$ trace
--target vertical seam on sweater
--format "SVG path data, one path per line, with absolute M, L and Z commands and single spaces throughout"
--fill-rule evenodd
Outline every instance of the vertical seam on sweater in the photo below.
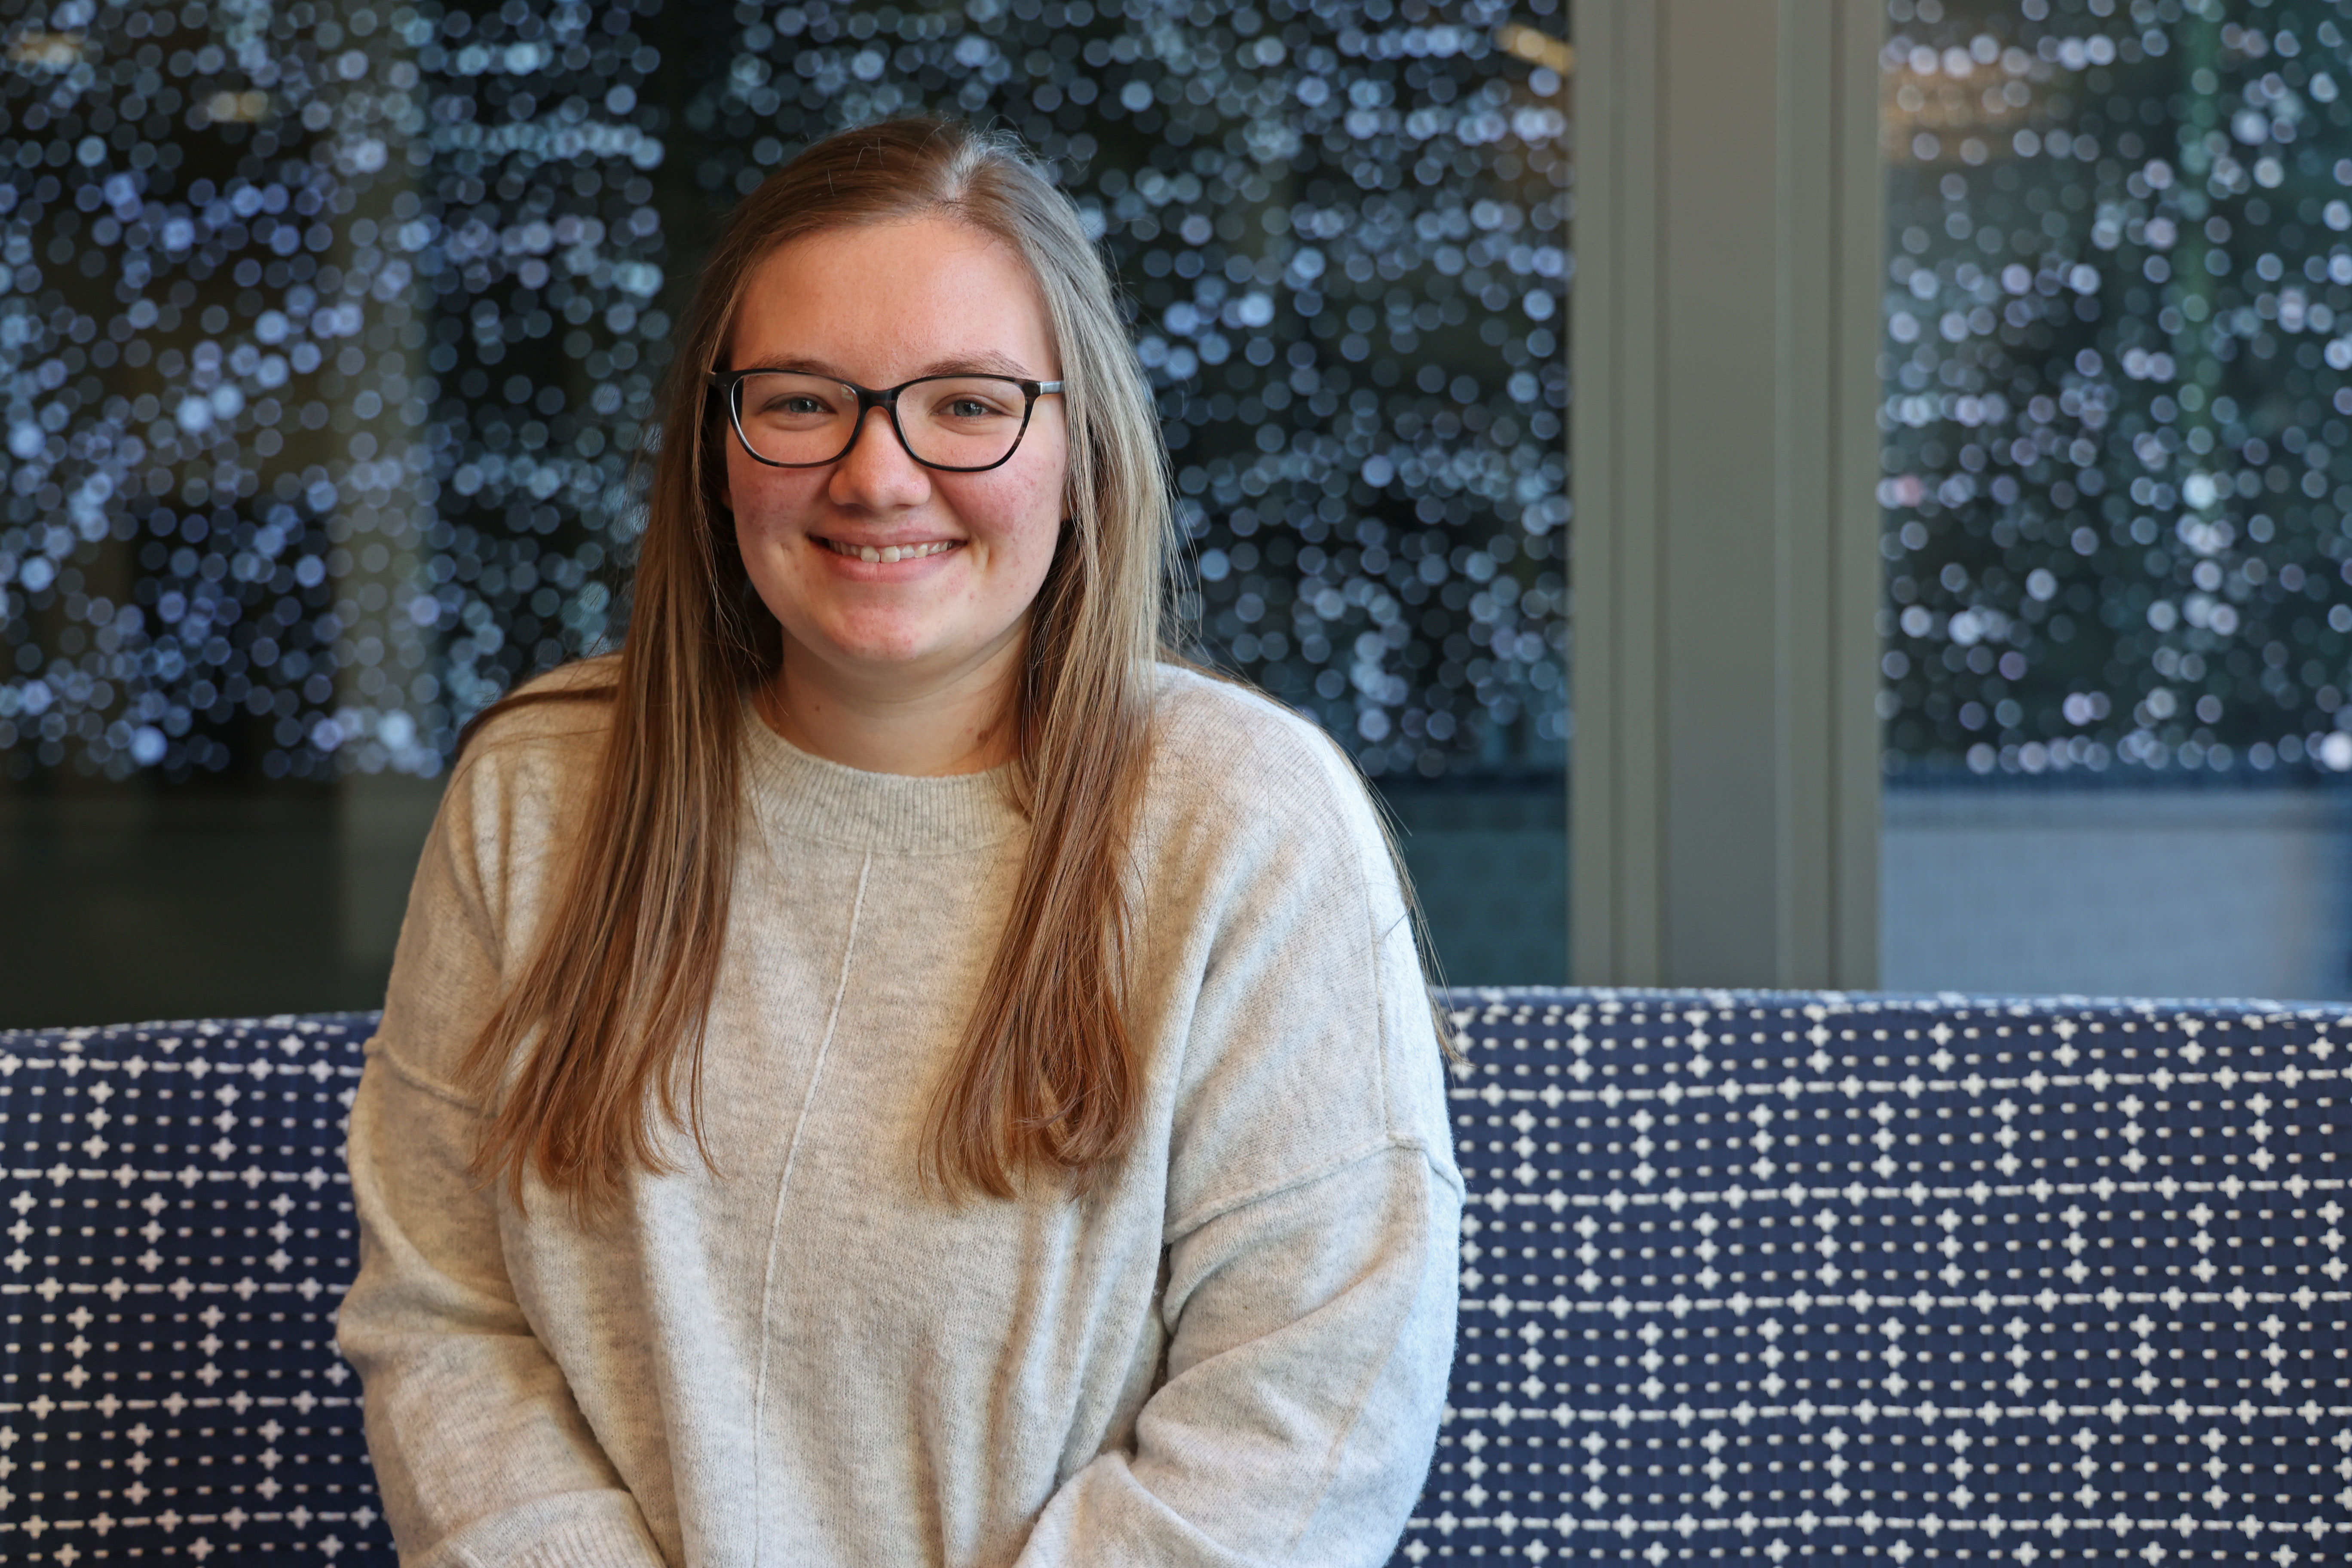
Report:
M 860 928 L 863 901 L 873 858 L 869 850 L 862 860 L 833 1001 L 788 1144 L 778 1184 L 763 1278 L 759 1321 L 759 1371 L 755 1387 L 752 1440 L 753 1542 L 751 1561 L 755 1566 L 761 1561 L 765 1517 L 761 1490 L 765 1400 L 768 1387 L 771 1348 L 770 1323 L 774 1297 L 774 1277 L 787 1194 L 805 1122 L 824 1068 L 842 1008 Z

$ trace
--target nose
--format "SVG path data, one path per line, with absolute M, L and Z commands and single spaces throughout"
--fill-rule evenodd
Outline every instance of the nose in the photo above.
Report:
M 845 507 L 874 511 L 903 510 L 919 505 L 929 499 L 931 488 L 929 470 L 914 461 L 899 439 L 887 409 L 876 407 L 866 410 L 859 432 L 849 451 L 835 465 L 828 485 L 829 499 Z

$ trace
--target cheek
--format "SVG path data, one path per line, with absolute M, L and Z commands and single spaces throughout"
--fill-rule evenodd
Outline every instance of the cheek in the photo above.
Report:
M 1062 522 L 1063 506 L 1059 486 L 1050 475 L 1026 479 L 1011 493 L 998 497 L 990 513 L 1000 521 L 989 531 L 995 535 L 995 543 L 1025 576 L 1042 580 L 1055 550 Z
M 772 531 L 810 505 L 819 482 L 813 473 L 767 468 L 737 452 L 728 463 L 726 501 L 734 517 L 740 537 L 749 540 Z
M 1013 495 L 1008 497 L 1008 512 L 1022 519 L 1024 533 L 1040 547 L 1050 552 L 1067 511 L 1066 465 L 1058 459 L 1021 474 Z
M 962 485 L 940 484 L 940 499 L 965 527 L 998 550 L 1024 560 L 1036 553 L 1052 554 L 1065 514 L 1065 468 L 1058 461 L 969 478 Z

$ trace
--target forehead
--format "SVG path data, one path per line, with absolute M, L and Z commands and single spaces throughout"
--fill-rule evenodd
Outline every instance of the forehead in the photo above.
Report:
M 737 310 L 729 348 L 734 366 L 809 363 L 872 385 L 887 385 L 943 363 L 979 358 L 1011 359 L 1034 376 L 1056 376 L 1048 316 L 1037 283 L 1019 254 L 994 235 L 954 219 L 935 216 L 829 230 L 793 241 L 770 254 L 751 269 Z

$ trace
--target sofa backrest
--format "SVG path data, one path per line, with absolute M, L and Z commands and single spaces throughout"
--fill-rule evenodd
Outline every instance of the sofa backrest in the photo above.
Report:
M 1475 990 L 1449 995 L 1460 1050 L 1454 1130 L 1470 1192 L 1454 1390 L 1433 1468 L 1398 1560 L 1593 1555 L 1650 1562 L 1825 1553 L 1985 1557 L 2327 1562 L 2352 1549 L 2352 1334 L 2347 1334 L 2344 1061 L 2352 1012 L 2340 1008 L 1733 993 Z M 333 1016 L 0 1035 L 0 1560 L 280 1551 L 337 1563 L 392 1561 L 361 1434 L 355 1380 L 332 1349 L 332 1314 L 354 1260 L 341 1129 L 371 1017 Z
M 132 1553 L 203 1561 L 218 1550 L 294 1552 L 297 1561 L 393 1561 L 361 1429 L 357 1378 L 333 1350 L 333 1311 L 353 1272 L 356 1245 L 341 1145 L 372 1015 L 149 1025 L 0 1036 L 0 1560 L 29 1562 Z

